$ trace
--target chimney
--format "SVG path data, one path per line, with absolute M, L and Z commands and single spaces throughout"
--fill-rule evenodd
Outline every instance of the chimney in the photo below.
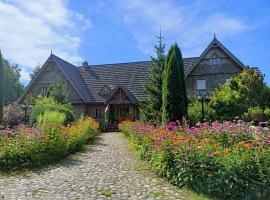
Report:
M 82 66 L 83 70 L 87 71 L 89 67 L 88 62 L 86 61 L 82 63 Z

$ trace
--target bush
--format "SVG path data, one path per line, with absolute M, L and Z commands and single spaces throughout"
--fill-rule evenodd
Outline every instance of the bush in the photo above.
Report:
M 189 104 L 188 111 L 188 117 L 190 126 L 192 126 L 196 125 L 196 123 L 201 121 L 202 115 L 202 107 L 201 102 L 198 101 L 198 100 L 191 103 Z M 204 109 L 205 115 L 204 119 L 207 121 L 210 121 L 214 119 L 215 113 L 214 115 L 214 110 L 209 107 L 207 102 L 205 102 L 204 105 Z
M 66 117 L 65 120 L 64 124 L 66 125 L 74 121 L 75 117 L 73 108 L 71 104 L 60 104 L 56 102 L 53 98 L 43 97 L 41 97 L 36 100 L 35 105 L 32 110 L 30 117 L 30 124 L 32 125 L 37 122 L 37 120 L 39 116 L 44 114 L 47 111 L 53 111 L 65 114 Z
M 264 110 L 261 108 L 257 106 L 258 107 L 252 107 L 248 109 L 248 111 L 243 114 L 243 119 L 248 122 L 254 121 L 256 123 L 263 121 L 265 121 L 265 119 Z
M 250 127 L 246 124 L 233 124 L 228 122 L 220 123 L 214 123 L 210 125 L 206 123 L 197 128 L 193 128 L 187 129 L 170 125 L 161 127 L 157 127 L 146 125 L 140 122 L 124 122 L 119 125 L 121 131 L 131 138 L 131 141 L 135 143 L 143 158 L 148 159 L 155 171 L 175 185 L 181 187 L 185 186 L 199 193 L 205 194 L 218 199 L 267 199 L 270 194 L 270 175 L 269 171 L 270 165 L 269 155 L 270 151 L 269 145 L 270 141 L 268 136 L 269 128 Z
M 0 134 L 3 135 L 0 141 L 0 169 L 10 169 L 24 167 L 28 167 L 39 166 L 47 163 L 53 161 L 57 160 L 64 157 L 71 153 L 80 149 L 85 144 L 90 140 L 93 140 L 97 134 L 98 130 L 98 125 L 93 119 L 89 118 L 85 118 L 73 123 L 67 127 L 57 124 L 49 124 L 41 130 L 36 128 L 30 128 L 22 125 L 16 129 L 1 130 L 4 134 Z
M 4 115 L 3 117 L 4 125 L 7 126 L 11 127 L 16 126 L 21 122 L 24 116 L 24 114 L 23 110 L 19 107 L 17 103 L 13 102 L 4 107 Z
M 78 120 L 65 128 L 65 132 L 69 135 L 67 142 L 67 143 L 68 152 L 71 153 L 80 150 L 83 146 L 86 143 L 94 139 L 97 133 L 98 127 L 99 129 L 99 124 L 94 120 L 92 118 L 86 117 L 88 118 L 82 118 L 79 120 Z
M 39 127 L 43 127 L 43 128 L 48 125 L 50 124 L 54 124 L 63 125 L 65 121 L 66 116 L 65 115 L 65 114 L 53 111 L 44 111 L 46 112 L 42 115 L 38 116 L 37 121 L 38 128 Z
M 248 111 L 249 108 L 254 107 L 259 107 L 264 109 L 270 106 L 269 101 L 270 103 L 270 88 L 264 83 L 262 78 L 252 69 L 247 68 L 240 73 L 230 79 L 230 84 L 224 84 L 218 89 L 211 94 L 209 106 L 215 110 L 216 115 L 216 119 L 221 121 L 234 119 L 235 116 L 239 116 Z

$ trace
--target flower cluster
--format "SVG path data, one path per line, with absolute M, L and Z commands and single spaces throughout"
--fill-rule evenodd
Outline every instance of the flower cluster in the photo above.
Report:
M 228 122 L 221 123 L 215 122 L 211 124 L 207 123 L 198 123 L 196 127 L 188 128 L 178 126 L 178 123 L 172 123 L 159 127 L 148 125 L 138 121 L 134 122 L 125 121 L 121 123 L 119 127 L 121 131 L 132 138 L 134 143 L 139 147 L 143 158 L 147 158 L 159 174 L 163 175 L 173 183 L 179 186 L 185 185 L 197 191 L 220 198 L 231 197 L 238 199 L 246 198 L 249 193 L 256 193 L 258 190 L 266 192 L 270 186 L 268 170 L 270 167 L 270 161 L 267 156 L 270 152 L 270 130 L 267 128 L 251 126 L 243 122 L 236 123 Z M 254 185 L 255 182 L 264 186 Z
M 29 127 L 25 125 L 20 125 L 11 129 L 8 128 L 0 130 L 0 169 L 10 169 L 14 167 L 41 165 L 50 161 L 54 161 L 82 148 L 85 143 L 95 138 L 98 132 L 99 124 L 90 117 L 80 119 L 65 127 L 64 125 L 49 123 L 42 128 L 38 127 Z

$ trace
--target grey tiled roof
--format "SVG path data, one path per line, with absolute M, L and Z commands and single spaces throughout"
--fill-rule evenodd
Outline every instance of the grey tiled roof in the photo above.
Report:
M 57 64 L 63 72 L 74 88 L 78 93 L 81 97 L 84 102 L 86 102 L 86 103 L 91 101 L 91 96 L 90 92 L 84 82 L 77 67 L 66 61 L 58 57 L 53 54 L 52 53 L 48 59 L 56 62 Z
M 127 90 L 136 97 L 136 100 L 140 101 L 146 97 L 143 85 L 146 83 L 149 72 L 149 61 L 143 61 L 139 62 L 121 63 L 113 64 L 91 65 L 86 69 L 80 66 L 80 72 L 83 79 L 88 88 L 91 93 L 92 97 L 91 102 L 105 102 L 109 95 L 103 94 L 101 92 L 104 87 L 117 88 L 115 87 L 124 86 L 126 90 Z M 187 73 L 198 58 L 194 57 L 192 58 L 184 58 L 184 63 L 185 73 Z
M 252 68 L 258 75 L 258 77 L 259 75 L 262 79 L 264 76 L 258 67 L 252 67 Z

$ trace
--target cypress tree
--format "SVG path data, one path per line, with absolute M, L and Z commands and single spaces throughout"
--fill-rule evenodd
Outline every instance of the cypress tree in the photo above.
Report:
M 145 86 L 145 93 L 147 94 L 147 98 L 145 102 L 143 102 L 140 108 L 140 116 L 143 121 L 155 124 L 160 124 L 162 115 L 161 109 L 162 105 L 162 75 L 165 65 L 165 60 L 166 56 L 165 51 L 165 46 L 164 39 L 161 33 L 160 34 L 157 38 L 158 42 L 157 43 L 154 47 L 156 55 L 150 57 L 151 60 L 149 65 L 150 69 L 150 74 L 149 72 L 148 80 Z
M 4 74 L 3 61 L 1 51 L 0 49 L 0 125 L 3 121 L 3 114 L 4 98 Z
M 162 122 L 165 123 L 169 121 L 175 121 L 177 120 L 182 121 L 183 116 L 186 116 L 187 112 L 187 108 L 188 104 L 186 92 L 184 72 L 184 68 L 182 56 L 181 52 L 177 44 L 175 42 L 171 47 L 168 53 L 165 64 L 165 68 L 163 74 L 162 97 Z

